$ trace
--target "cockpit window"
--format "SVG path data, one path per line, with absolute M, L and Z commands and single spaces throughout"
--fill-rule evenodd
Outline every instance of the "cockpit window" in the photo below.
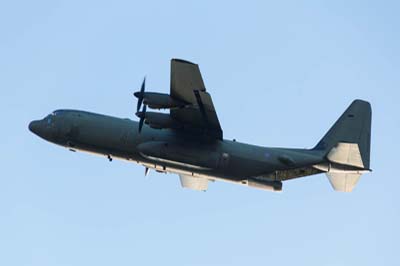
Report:
M 58 116 L 56 115 L 61 115 L 68 112 L 66 111 L 68 110 L 64 110 L 60 109 L 62 110 L 57 110 L 52 113 L 53 115 Z
M 45 120 L 47 125 L 49 126 L 53 125 L 54 119 L 54 114 L 52 113 L 48 115 L 43 119 Z

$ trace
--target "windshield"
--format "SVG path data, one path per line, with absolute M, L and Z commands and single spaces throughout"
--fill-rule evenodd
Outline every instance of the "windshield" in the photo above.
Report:
M 52 114 L 48 115 L 45 119 L 48 126 L 49 126 L 53 124 L 54 116 L 55 115 Z
M 64 113 L 66 111 L 62 110 L 57 110 L 53 112 L 52 115 L 56 116 Z

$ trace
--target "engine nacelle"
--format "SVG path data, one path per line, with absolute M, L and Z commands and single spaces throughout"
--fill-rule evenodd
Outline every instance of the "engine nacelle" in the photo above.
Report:
M 168 114 L 164 113 L 151 112 L 147 112 L 144 114 L 145 118 L 144 122 L 151 127 L 156 129 L 169 128 L 178 129 L 182 127 L 182 124 L 179 123 L 175 120 Z
M 153 109 L 163 109 L 180 108 L 184 107 L 188 104 L 187 103 L 181 100 L 176 99 L 172 97 L 168 94 L 159 93 L 151 92 L 144 92 L 143 95 L 143 103 L 149 107 Z

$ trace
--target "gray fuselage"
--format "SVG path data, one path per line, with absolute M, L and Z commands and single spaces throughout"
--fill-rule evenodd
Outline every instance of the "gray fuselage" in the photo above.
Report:
M 205 135 L 192 134 L 184 131 L 165 129 L 160 130 L 144 126 L 142 131 L 138 134 L 138 123 L 129 119 L 123 119 L 84 111 L 70 110 L 58 110 L 41 120 L 32 121 L 29 126 L 31 131 L 46 140 L 73 150 L 79 150 L 122 159 L 134 162 L 156 170 L 160 172 L 166 172 L 219 179 L 236 182 L 253 178 L 264 177 L 265 180 L 280 181 L 289 179 L 276 174 L 298 169 L 303 169 L 307 170 L 309 166 L 320 163 L 324 160 L 321 154 L 314 150 L 275 148 L 269 148 L 246 144 L 234 141 L 210 139 Z M 301 176 L 314 173 L 304 172 Z

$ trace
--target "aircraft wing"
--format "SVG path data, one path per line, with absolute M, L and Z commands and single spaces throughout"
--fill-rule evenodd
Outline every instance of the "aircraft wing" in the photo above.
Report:
M 189 128 L 193 130 L 200 131 L 208 136 L 212 136 L 218 139 L 222 139 L 223 135 L 221 127 L 210 95 L 206 90 L 198 65 L 190 62 L 178 59 L 171 59 L 171 72 L 170 95 L 174 98 L 184 101 L 189 104 L 184 108 L 170 110 L 170 114 L 173 119 L 184 125 L 184 128 Z

